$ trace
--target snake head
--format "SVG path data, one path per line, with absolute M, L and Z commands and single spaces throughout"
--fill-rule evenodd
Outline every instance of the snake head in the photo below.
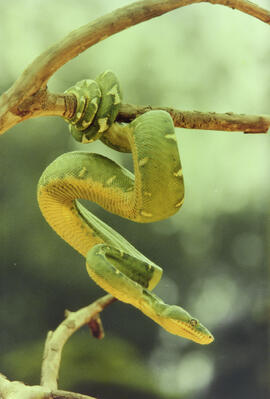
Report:
M 202 325 L 198 320 L 194 318 L 186 311 L 182 308 L 178 306 L 174 305 L 167 305 L 162 312 L 162 316 L 164 319 L 163 327 L 168 331 L 173 334 L 189 339 L 197 343 L 202 344 L 208 344 L 212 342 L 214 338 L 207 328 Z

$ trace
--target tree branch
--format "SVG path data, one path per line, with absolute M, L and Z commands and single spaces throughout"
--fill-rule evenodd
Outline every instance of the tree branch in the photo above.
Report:
M 85 395 L 80 394 L 72 392 L 69 392 L 61 390 L 55 390 L 57 391 L 52 391 L 51 394 L 50 399 L 94 399 L 96 398 L 92 397 Z
M 270 12 L 246 0 L 146 0 L 137 2 L 114 11 L 68 34 L 64 39 L 52 46 L 38 57 L 32 63 L 15 82 L 11 88 L 0 96 L 0 133 L 4 133 L 10 127 L 24 120 L 23 116 L 18 113 L 18 106 L 26 99 L 32 102 L 33 108 L 37 107 L 40 108 L 37 101 L 41 93 L 41 97 L 46 91 L 46 85 L 49 78 L 62 66 L 88 48 L 110 36 L 123 30 L 129 27 L 161 15 L 178 8 L 196 3 L 207 2 L 213 4 L 220 4 L 241 11 L 261 20 L 266 23 L 270 24 Z
M 249 133 L 267 133 L 270 126 L 270 115 L 254 115 L 236 114 L 231 112 L 223 113 L 192 111 L 183 111 L 168 107 L 149 106 L 126 104 L 122 104 L 119 112 L 115 121 L 128 123 L 140 115 L 150 110 L 164 110 L 171 114 L 175 127 L 190 129 L 225 131 L 231 132 L 234 131 Z M 39 92 L 19 105 L 16 112 L 16 116 L 24 120 L 35 117 L 46 116 L 61 116 L 69 119 L 76 111 L 76 101 L 74 96 L 66 94 L 53 94 L 44 90 Z M 8 128 L 12 127 L 17 122 L 10 125 Z M 32 97 L 36 97 L 35 101 Z
M 267 133 L 270 126 L 270 115 L 254 115 L 236 114 L 231 112 L 225 113 L 204 112 L 196 111 L 182 111 L 167 107 L 140 106 L 127 104 L 122 104 L 119 113 L 117 117 L 117 121 L 125 122 L 129 122 L 139 115 L 151 110 L 163 110 L 169 112 L 172 118 L 175 126 L 176 127 L 191 129 L 226 131 L 238 131 L 246 133 Z
M 60 390 L 56 390 L 50 391 L 44 387 L 38 386 L 30 386 L 26 385 L 21 382 L 17 381 L 9 381 L 4 375 L 0 374 L 0 398 L 3 399 L 96 399 L 89 396 L 71 392 Z
M 88 324 L 91 329 L 93 328 L 92 332 L 95 337 L 99 338 L 103 338 L 103 331 L 100 319 L 99 314 L 103 309 L 117 300 L 110 295 L 105 295 L 90 305 L 75 312 L 66 311 L 66 319 L 57 327 L 55 331 L 50 331 L 47 336 L 44 350 L 41 375 L 41 386 L 29 386 L 17 381 L 9 381 L 4 375 L 0 373 L 0 398 L 3 399 L 95 399 L 95 398 L 77 393 L 69 392 L 57 389 L 57 383 L 62 351 L 64 345 L 73 333 L 83 326 Z M 94 319 L 93 327 L 90 322 Z
M 62 351 L 64 345 L 71 335 L 84 325 L 88 324 L 93 318 L 96 318 L 97 314 L 101 312 L 108 305 L 116 300 L 110 295 L 106 295 L 90 305 L 75 312 L 68 312 L 66 318 L 57 328 L 54 332 L 50 331 L 47 336 L 44 350 L 41 374 L 41 386 L 54 390 L 57 389 L 57 383 Z

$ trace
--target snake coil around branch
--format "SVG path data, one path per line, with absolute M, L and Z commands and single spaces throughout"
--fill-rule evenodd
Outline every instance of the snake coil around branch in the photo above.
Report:
M 169 332 L 202 344 L 207 344 L 213 341 L 213 336 L 201 323 L 180 306 L 166 304 L 151 291 L 161 279 L 162 269 L 147 258 L 137 250 L 123 237 L 96 217 L 80 204 L 78 199 L 85 199 L 95 202 L 108 211 L 135 222 L 148 223 L 168 218 L 177 212 L 183 203 L 184 197 L 184 189 L 183 176 L 177 141 L 171 116 L 166 111 L 149 111 L 125 125 L 118 124 L 114 122 L 121 103 L 122 96 L 118 80 L 112 71 L 106 71 L 93 80 L 84 80 L 66 91 L 76 97 L 77 107 L 75 114 L 68 120 L 71 133 L 76 140 L 85 143 L 90 143 L 98 139 L 116 150 L 132 153 L 135 175 L 110 159 L 98 154 L 79 151 L 63 154 L 48 166 L 41 177 L 38 186 L 38 200 L 42 213 L 49 224 L 61 237 L 86 258 L 86 267 L 91 278 L 106 291 L 119 300 L 133 305 Z M 124 131 L 126 139 L 121 139 Z

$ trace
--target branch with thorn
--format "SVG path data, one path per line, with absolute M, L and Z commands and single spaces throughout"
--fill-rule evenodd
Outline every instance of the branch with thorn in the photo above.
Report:
M 88 396 L 66 391 L 58 390 L 58 377 L 63 347 L 69 338 L 79 329 L 84 325 L 88 325 L 94 337 L 100 339 L 104 337 L 103 329 L 100 317 L 100 312 L 106 307 L 115 301 L 116 299 L 110 295 L 105 295 L 93 303 L 75 312 L 65 311 L 66 319 L 57 327 L 55 331 L 49 331 L 45 344 L 41 372 L 41 382 L 40 386 L 29 386 L 17 381 L 9 381 L 4 375 L 0 374 L 0 395 L 1 399 L 95 399 L 92 397 Z

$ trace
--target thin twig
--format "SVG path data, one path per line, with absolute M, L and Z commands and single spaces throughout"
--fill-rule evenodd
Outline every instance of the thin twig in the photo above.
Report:
M 68 34 L 64 39 L 52 46 L 38 57 L 32 63 L 15 82 L 11 88 L 0 96 L 0 134 L 3 133 L 11 127 L 23 120 L 17 111 L 18 105 L 28 98 L 34 100 L 36 94 L 40 91 L 46 91 L 46 85 L 48 80 L 59 68 L 82 52 L 88 48 L 112 35 L 121 31 L 129 27 L 161 15 L 178 8 L 192 4 L 204 2 L 214 4 L 220 4 L 241 11 L 261 20 L 266 23 L 270 24 L 270 12 L 246 0 L 146 0 L 137 2 L 114 11 Z
M 41 386 L 48 388 L 51 390 L 56 390 L 62 350 L 64 345 L 71 335 L 84 325 L 87 325 L 93 317 L 94 317 L 115 300 L 111 295 L 106 295 L 90 305 L 75 312 L 68 312 L 66 319 L 57 327 L 55 331 L 51 331 L 48 333 L 45 345 L 43 359 L 41 374 Z

